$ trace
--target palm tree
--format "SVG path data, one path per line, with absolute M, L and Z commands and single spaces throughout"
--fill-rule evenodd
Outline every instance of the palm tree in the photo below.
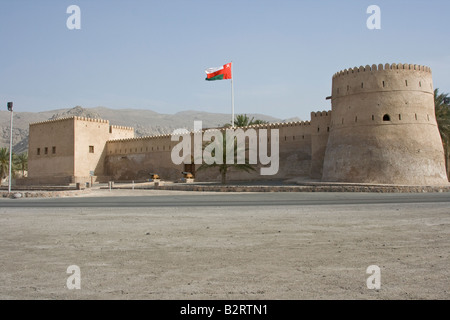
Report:
M 236 127 L 244 127 L 257 124 L 263 124 L 268 123 L 267 121 L 256 119 L 255 121 L 253 116 L 251 119 L 245 114 L 240 114 L 235 116 L 234 125 Z M 231 127 L 231 124 L 226 124 L 225 127 Z
M 8 149 L 4 148 L 0 148 L 0 181 L 4 179 L 9 173 L 9 153 Z
M 439 130 L 443 143 L 447 171 L 447 175 L 450 179 L 450 170 L 449 166 L 450 162 L 450 127 L 450 107 L 447 102 L 449 98 L 449 93 L 439 93 L 439 89 L 436 88 L 434 91 L 435 111 L 436 118 Z
M 227 164 L 226 161 L 227 148 L 226 143 L 226 135 L 223 131 L 222 135 L 223 143 L 223 155 L 222 164 L 212 163 L 214 164 L 209 164 L 203 163 L 197 170 L 204 170 L 210 168 L 218 168 L 221 175 L 221 183 L 226 185 L 227 181 L 226 176 L 229 168 L 233 168 L 247 172 L 256 171 L 254 167 L 248 163 L 248 159 L 245 159 L 245 164 L 237 164 L 237 140 L 235 137 L 234 150 L 234 160 L 233 164 Z M 210 153 L 214 158 L 215 154 L 215 150 Z M 249 149 L 245 149 L 246 152 Z
M 27 152 L 25 152 L 20 154 L 15 157 L 15 164 L 22 172 L 22 177 L 24 177 L 24 171 L 28 169 L 27 167 L 28 163 L 28 156 Z
M 257 119 L 255 120 L 253 120 L 250 125 L 261 124 L 267 124 L 268 122 L 268 121 Z
M 234 123 L 235 125 L 235 127 L 242 127 L 249 126 L 252 122 L 254 119 L 254 117 L 253 116 L 251 120 L 246 114 L 238 114 L 240 115 L 236 115 Z

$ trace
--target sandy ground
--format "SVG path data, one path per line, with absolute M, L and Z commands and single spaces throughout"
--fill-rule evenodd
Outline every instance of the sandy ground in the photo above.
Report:
M 257 207 L 241 209 L 236 207 L 168 208 L 66 208 L 38 209 L 0 208 L 0 299 L 348 299 L 449 299 L 450 210 L 447 203 L 430 204 L 318 206 Z M 381 269 L 381 290 L 371 290 L 366 287 L 366 267 L 377 264 Z M 65 286 L 69 275 L 66 271 L 69 265 L 78 265 L 81 271 L 81 290 L 70 290 Z

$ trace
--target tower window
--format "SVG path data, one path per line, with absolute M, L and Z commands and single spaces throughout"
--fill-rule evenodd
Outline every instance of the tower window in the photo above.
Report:
M 89 146 L 89 153 L 94 153 L 94 146 Z
M 53 146 L 52 149 L 52 154 L 56 154 L 56 146 Z
M 405 85 L 408 86 L 408 83 L 406 79 L 405 81 Z
M 386 113 L 383 117 L 383 121 L 390 121 L 390 116 L 387 114 Z
M 48 147 L 45 147 L 44 152 L 44 154 L 48 154 Z
M 419 81 L 419 87 L 423 86 L 421 85 L 421 81 Z
M 419 119 L 417 118 L 417 114 L 415 114 L 415 120 Z
M 382 86 L 385 87 L 385 81 L 382 81 Z
M 402 120 L 402 117 L 400 113 L 399 116 L 399 120 Z
M 374 115 L 372 115 L 372 122 L 374 119 Z
M 357 116 L 355 116 L 355 122 L 357 122 Z
M 40 155 L 40 148 L 37 148 L 37 155 Z
M 363 83 L 361 83 L 361 88 L 363 88 Z

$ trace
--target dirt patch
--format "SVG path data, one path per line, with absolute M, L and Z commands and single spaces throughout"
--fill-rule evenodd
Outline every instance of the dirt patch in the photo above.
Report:
M 241 209 L 236 207 L 168 208 L 84 208 L 0 209 L 0 299 L 449 299 L 450 212 L 446 203 L 389 205 L 388 204 L 366 205 L 259 207 Z M 366 268 L 371 265 L 378 265 L 381 270 L 381 290 L 371 290 L 366 287 Z M 67 267 L 75 264 L 81 269 L 81 290 L 66 289 Z

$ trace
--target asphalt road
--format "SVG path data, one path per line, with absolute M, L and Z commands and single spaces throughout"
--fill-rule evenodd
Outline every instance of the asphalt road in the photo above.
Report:
M 40 198 L 12 199 L 0 199 L 0 208 L 16 208 L 75 207 L 100 207 L 104 208 L 115 207 L 227 207 L 285 206 L 328 205 L 344 205 L 359 204 L 357 205 L 412 203 L 449 203 L 450 210 L 450 193 L 334 193 L 259 193 L 237 194 L 198 194 L 192 193 L 184 195 L 133 196 L 99 197 Z

